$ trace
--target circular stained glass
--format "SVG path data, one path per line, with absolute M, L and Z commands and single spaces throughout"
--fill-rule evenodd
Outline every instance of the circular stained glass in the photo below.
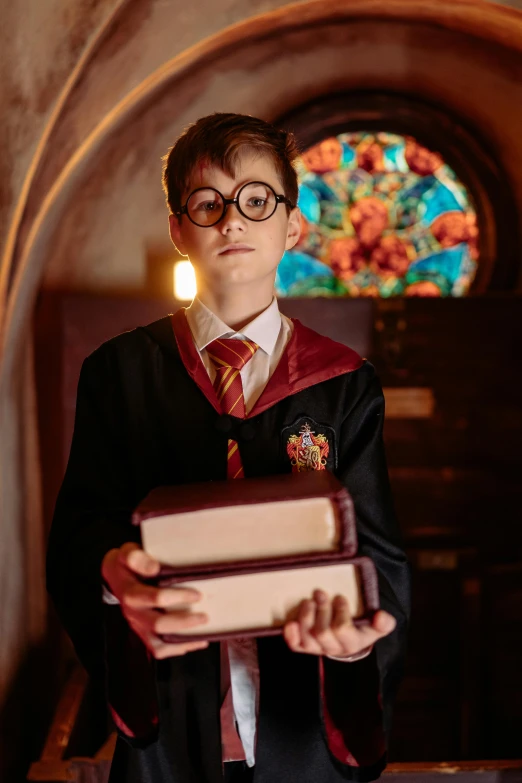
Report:
M 476 274 L 478 259 L 478 234 L 476 214 L 469 192 L 438 153 L 427 149 L 411 137 L 388 133 L 351 132 L 329 138 L 307 150 L 296 162 L 300 186 L 298 203 L 302 214 L 302 233 L 298 245 L 284 255 L 277 272 L 276 290 L 279 296 L 465 296 Z

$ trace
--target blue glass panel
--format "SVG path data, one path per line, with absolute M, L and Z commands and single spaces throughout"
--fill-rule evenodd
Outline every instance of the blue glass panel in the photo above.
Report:
M 283 296 L 464 296 L 468 291 L 476 273 L 478 258 L 478 233 L 475 210 L 469 194 L 454 172 L 437 153 L 424 147 L 411 137 L 384 132 L 374 133 L 360 131 L 326 139 L 305 152 L 297 161 L 300 189 L 299 204 L 302 214 L 302 235 L 296 248 L 285 253 L 278 270 L 276 283 L 278 293 Z
M 312 188 L 305 184 L 302 184 L 299 189 L 298 205 L 304 217 L 311 222 L 318 223 L 321 217 L 321 211 L 320 200 Z
M 322 263 L 312 256 L 301 252 L 294 251 L 290 252 L 285 252 L 277 270 L 275 286 L 277 294 L 283 296 L 289 295 L 292 286 L 309 278 L 322 277 L 333 277 L 333 272 L 331 268 Z
M 426 192 L 422 198 L 421 219 L 425 224 L 430 225 L 434 219 L 445 212 L 454 211 L 460 211 L 461 207 L 454 194 L 446 186 L 439 182 L 436 182 L 431 189 Z
M 453 248 L 447 249 L 425 257 L 411 264 L 408 271 L 412 274 L 425 272 L 442 274 L 452 286 L 456 283 L 463 271 L 463 264 L 467 257 L 467 248 L 463 243 Z

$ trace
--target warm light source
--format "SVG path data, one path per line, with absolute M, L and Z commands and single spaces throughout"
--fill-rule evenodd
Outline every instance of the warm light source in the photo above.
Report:
M 192 300 L 196 294 L 196 280 L 193 265 L 188 261 L 179 261 L 174 264 L 174 295 L 177 300 Z

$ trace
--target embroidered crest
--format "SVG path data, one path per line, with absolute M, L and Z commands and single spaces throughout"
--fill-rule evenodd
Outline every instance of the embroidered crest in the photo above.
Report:
M 327 466 L 327 460 L 330 450 L 330 445 L 326 436 L 324 433 L 316 433 L 311 427 L 309 422 L 305 421 L 297 434 L 291 434 L 288 439 L 286 447 L 287 453 L 290 458 L 292 467 L 292 472 L 299 472 L 313 470 L 325 470 Z

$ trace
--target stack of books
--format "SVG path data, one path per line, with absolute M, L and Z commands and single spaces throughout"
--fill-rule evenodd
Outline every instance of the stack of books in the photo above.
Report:
M 324 471 L 230 481 L 209 482 L 154 489 L 133 513 L 133 523 L 140 526 L 143 549 L 162 564 L 159 576 L 152 581 L 160 586 L 193 587 L 203 595 L 201 601 L 186 606 L 186 610 L 208 614 L 208 624 L 163 638 L 170 642 L 203 639 L 217 640 L 241 636 L 259 636 L 280 633 L 286 621 L 295 618 L 300 603 L 319 588 L 331 596 L 341 594 L 347 599 L 354 624 L 368 623 L 378 607 L 378 588 L 375 567 L 369 558 L 356 556 L 357 540 L 353 503 L 347 491 L 333 475 Z

